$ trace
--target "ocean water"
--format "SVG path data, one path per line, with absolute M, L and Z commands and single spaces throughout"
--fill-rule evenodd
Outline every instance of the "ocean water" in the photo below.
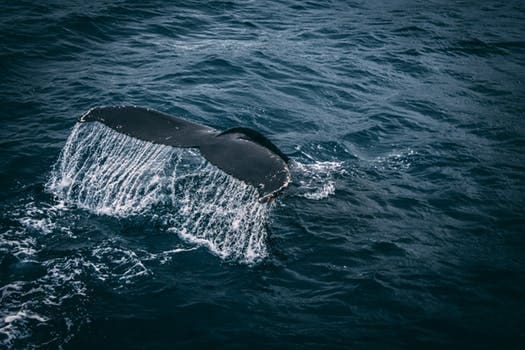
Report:
M 521 1 L 281 1 L 141 2 L 109 1 L 4 1 L 0 5 L 0 348 L 13 349 L 171 349 L 175 348 L 280 349 L 429 349 L 455 348 L 520 349 L 525 345 L 525 4 Z M 293 185 L 271 205 L 258 203 L 256 190 L 210 166 L 197 152 L 153 145 L 121 135 L 99 124 L 77 124 L 78 117 L 94 106 L 124 104 L 148 107 L 222 129 L 243 125 L 262 132 L 290 157 Z

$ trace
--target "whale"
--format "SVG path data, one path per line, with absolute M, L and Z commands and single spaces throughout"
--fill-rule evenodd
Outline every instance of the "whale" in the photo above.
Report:
M 256 188 L 258 192 L 260 202 L 270 202 L 283 192 L 291 182 L 289 166 L 290 159 L 266 137 L 257 131 L 246 127 L 235 127 L 223 131 L 182 118 L 167 114 L 148 108 L 133 106 L 103 106 L 90 109 L 79 118 L 79 123 L 99 122 L 119 133 L 147 142 L 179 148 L 197 148 L 204 158 L 227 174 Z

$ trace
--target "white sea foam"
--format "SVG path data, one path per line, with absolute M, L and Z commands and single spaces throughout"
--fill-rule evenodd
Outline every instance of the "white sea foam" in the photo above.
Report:
M 31 260 L 37 251 L 37 247 L 35 238 L 27 235 L 25 232 L 10 229 L 10 230 L 3 231 L 0 235 L 0 251 L 4 251 L 18 258 L 19 260 L 24 261 Z
M 78 308 L 78 314 L 71 316 L 62 311 L 64 302 L 71 299 L 82 300 L 85 296 L 85 285 L 81 278 L 85 265 L 78 256 L 42 259 L 41 255 L 49 236 L 61 235 L 69 239 L 74 237 L 70 233 L 71 215 L 64 221 L 62 205 L 52 206 L 37 201 L 33 198 L 25 198 L 22 202 L 14 205 L 8 214 L 14 224 L 9 229 L 0 232 L 0 252 L 3 256 L 6 272 L 6 284 L 0 288 L 0 348 L 8 348 L 17 347 L 21 339 L 31 336 L 33 330 L 37 327 L 42 330 L 52 326 L 48 323 L 51 319 L 56 324 L 58 320 L 75 318 L 77 326 L 82 320 L 82 310 Z M 68 336 L 57 331 L 54 339 L 47 338 L 46 342 L 61 344 L 67 342 Z M 31 343 L 37 347 L 39 343 Z
M 141 261 L 157 261 L 161 264 L 165 264 L 170 261 L 173 257 L 174 256 L 180 253 L 192 251 L 197 249 L 197 247 L 192 247 L 194 248 L 178 248 L 170 249 L 156 253 L 152 253 L 143 251 L 142 253 L 145 254 L 141 259 L 143 260 Z
M 230 258 L 252 263 L 264 258 L 267 254 L 265 225 L 268 219 L 269 205 L 259 203 L 256 189 L 224 173 L 206 161 L 195 150 L 174 148 L 141 141 L 116 132 L 99 123 L 76 124 L 66 143 L 46 186 L 58 199 L 99 214 L 121 217 L 139 214 L 150 214 L 160 209 L 170 232 L 176 233 L 187 242 L 205 246 L 221 258 Z
M 124 283 L 130 283 L 134 280 L 142 276 L 146 276 L 152 273 L 144 264 L 134 251 L 116 246 L 110 243 L 96 248 L 91 252 L 92 256 L 89 263 L 91 268 L 96 271 L 95 275 L 98 279 L 112 283 L 118 288 Z
M 297 194 L 305 198 L 315 200 L 319 200 L 327 198 L 335 193 L 336 187 L 336 183 L 335 178 L 338 174 L 342 174 L 346 172 L 343 162 L 329 161 L 318 161 L 312 160 L 311 163 L 294 162 L 291 169 L 293 173 L 294 180 L 300 187 L 296 190 Z
M 42 264 L 42 268 L 46 271 L 44 275 L 33 280 L 13 281 L 0 288 L 1 307 L 0 312 L 0 347 L 10 348 L 16 346 L 19 340 L 30 336 L 34 328 L 46 329 L 50 320 L 71 320 L 63 309 L 63 305 L 72 299 L 79 304 L 75 318 L 77 324 L 84 322 L 82 315 L 82 301 L 86 296 L 86 288 L 80 277 L 84 272 L 85 261 L 77 256 L 76 258 L 66 258 L 50 259 Z M 67 342 L 69 335 L 61 335 L 57 332 L 56 339 L 48 339 L 48 342 L 56 342 L 60 344 Z
M 397 171 L 402 170 L 406 170 L 410 168 L 414 159 L 418 155 L 415 151 L 411 149 L 407 149 L 405 150 L 395 150 L 391 152 L 384 156 L 379 156 L 372 160 L 373 167 L 379 170 L 393 170 Z

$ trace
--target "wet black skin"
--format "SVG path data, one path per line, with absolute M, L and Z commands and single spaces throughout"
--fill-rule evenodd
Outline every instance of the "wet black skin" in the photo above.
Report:
M 289 158 L 278 149 L 275 145 L 259 132 L 248 128 L 236 127 L 222 132 L 210 127 L 181 118 L 169 115 L 150 109 L 132 106 L 95 107 L 84 114 L 78 121 L 83 122 L 99 122 L 119 132 L 138 139 L 154 143 L 183 148 L 197 148 L 207 160 L 228 174 L 257 188 L 260 196 L 260 201 L 266 202 L 270 201 L 283 191 L 290 182 L 290 173 L 288 167 Z

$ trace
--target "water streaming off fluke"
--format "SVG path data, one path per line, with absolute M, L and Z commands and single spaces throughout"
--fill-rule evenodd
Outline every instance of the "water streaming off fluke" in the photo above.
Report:
M 268 204 L 259 203 L 256 189 L 224 173 L 209 163 L 195 150 L 175 148 L 141 141 L 116 132 L 98 123 L 75 125 L 50 176 L 47 187 L 57 198 L 67 203 L 96 213 L 119 217 L 138 215 L 162 217 L 168 231 L 177 233 L 185 241 L 203 245 L 222 258 L 231 258 L 247 262 L 254 262 L 266 257 L 266 224 L 270 208 Z

